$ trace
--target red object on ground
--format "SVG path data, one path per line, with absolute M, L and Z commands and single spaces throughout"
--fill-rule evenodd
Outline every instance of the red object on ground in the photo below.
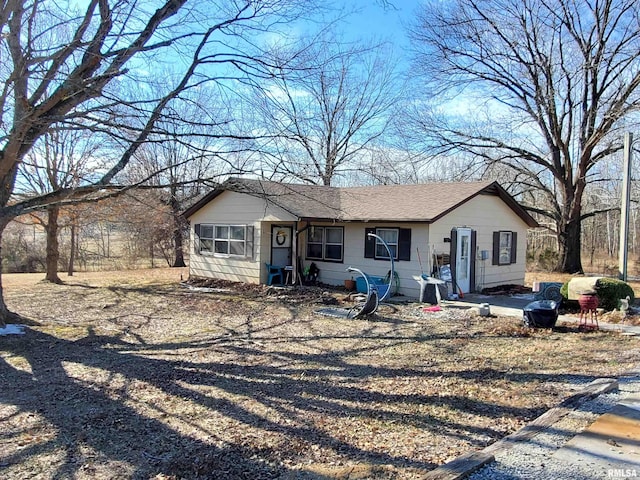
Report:
M 428 312 L 437 312 L 442 310 L 442 308 L 436 305 L 435 306 L 423 308 L 423 311 Z
M 579 329 L 591 329 L 595 330 L 599 328 L 597 316 L 597 310 L 599 302 L 597 295 L 583 295 L 585 294 L 579 296 L 578 301 L 580 308 L 580 316 Z

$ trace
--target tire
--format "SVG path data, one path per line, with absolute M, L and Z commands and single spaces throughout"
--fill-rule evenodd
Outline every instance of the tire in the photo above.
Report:
M 563 296 L 560 292 L 560 287 L 559 287 L 555 285 L 549 285 L 544 291 L 544 299 L 548 300 L 552 300 L 557 302 L 559 303 L 563 300 Z

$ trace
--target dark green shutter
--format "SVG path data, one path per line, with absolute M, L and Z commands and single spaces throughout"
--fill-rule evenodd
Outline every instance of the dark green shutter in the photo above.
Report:
M 194 227 L 194 253 L 199 255 L 200 251 L 200 229 L 201 225 L 199 224 L 195 224 Z
M 398 252 L 398 260 L 403 261 L 411 261 L 411 229 L 404 229 L 399 229 Z
M 245 253 L 245 257 L 251 259 L 253 258 L 254 246 L 254 226 L 249 224 L 246 228 L 246 233 L 247 237 L 245 240 L 246 248 Z
M 499 231 L 497 232 L 493 232 L 493 239 L 492 260 L 492 265 L 499 265 L 500 249 L 500 233 Z
M 449 263 L 453 285 L 455 287 L 456 283 L 456 276 L 457 244 L 457 229 L 453 228 L 450 233 L 450 256 Z M 456 292 L 456 288 L 454 288 L 454 292 Z
M 476 289 L 476 274 L 477 242 L 477 233 L 475 230 L 471 230 L 471 244 L 470 263 L 471 261 L 470 268 L 470 292 L 474 292 Z
M 371 237 L 367 234 L 371 233 L 375 234 L 375 228 L 365 228 L 365 235 L 364 254 L 364 258 L 375 258 L 375 253 L 376 239 L 375 237 Z
M 511 250 L 511 254 L 510 263 L 512 264 L 516 263 L 517 257 L 517 232 L 511 232 L 512 237 Z

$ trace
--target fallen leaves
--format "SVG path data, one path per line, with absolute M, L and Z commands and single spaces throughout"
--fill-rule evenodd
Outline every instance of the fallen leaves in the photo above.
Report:
M 423 473 L 471 449 L 480 448 L 516 430 L 595 377 L 618 375 L 639 362 L 635 340 L 604 332 L 581 333 L 522 329 L 520 319 L 474 317 L 469 310 L 443 308 L 436 312 L 424 311 L 423 305 L 409 304 L 384 309 L 369 319 L 348 320 L 320 316 L 313 312 L 330 297 L 342 306 L 349 306 L 347 295 L 318 289 L 286 290 L 216 282 L 201 291 L 183 288 L 177 281 L 139 280 L 134 272 L 121 272 L 111 285 L 105 277 L 98 284 L 36 285 L 7 291 L 9 307 L 41 323 L 22 338 L 7 339 L 0 349 L 5 374 L 0 377 L 0 459 L 5 475 L 21 478 L 31 475 L 89 478 L 278 478 L 324 471 L 329 478 L 375 471 L 380 478 L 419 478 Z

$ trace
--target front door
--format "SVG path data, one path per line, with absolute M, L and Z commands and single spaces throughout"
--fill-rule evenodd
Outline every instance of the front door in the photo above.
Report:
M 292 265 L 292 232 L 293 230 L 291 226 L 281 226 L 273 225 L 271 234 L 271 264 L 277 266 L 283 267 Z
M 455 264 L 455 278 L 457 285 L 457 290 L 467 293 L 471 292 L 471 268 L 473 259 L 472 252 L 472 230 L 469 228 L 456 228 L 457 235 Z

